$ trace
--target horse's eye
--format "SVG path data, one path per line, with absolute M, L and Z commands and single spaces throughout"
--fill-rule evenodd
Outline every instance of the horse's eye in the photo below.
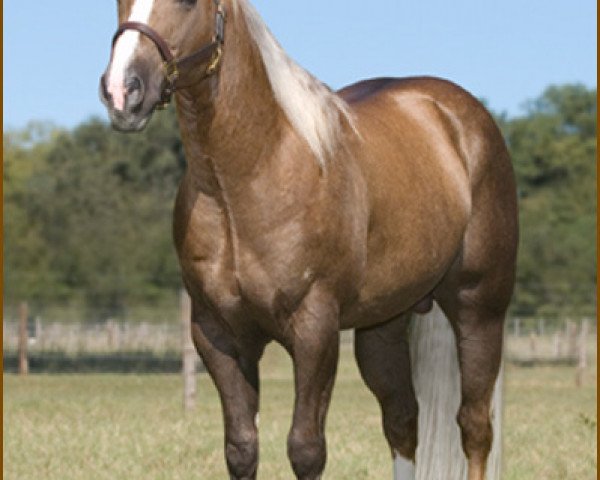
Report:
M 197 1 L 198 0 L 177 0 L 178 2 L 179 3 L 185 6 L 190 7 L 196 5 Z

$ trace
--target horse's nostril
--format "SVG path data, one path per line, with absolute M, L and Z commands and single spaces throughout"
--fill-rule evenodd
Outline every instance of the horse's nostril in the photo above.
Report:
M 132 77 L 131 77 L 126 81 L 125 85 L 127 92 L 128 95 L 130 95 L 137 91 L 140 91 L 142 87 L 141 80 L 136 76 Z
M 133 113 L 137 113 L 141 107 L 143 103 L 144 97 L 144 85 L 140 77 L 136 75 L 131 75 L 125 80 L 124 84 L 126 99 L 126 109 Z
M 102 74 L 100 81 L 100 88 L 101 98 L 108 102 L 112 101 L 112 96 L 110 93 L 107 88 L 106 80 L 106 76 Z

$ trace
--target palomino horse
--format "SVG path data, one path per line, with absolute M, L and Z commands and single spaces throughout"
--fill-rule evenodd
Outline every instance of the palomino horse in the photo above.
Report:
M 143 128 L 154 110 L 176 91 L 177 110 L 188 166 L 175 203 L 174 238 L 186 286 L 192 298 L 192 334 L 197 349 L 220 394 L 224 414 L 226 460 L 232 479 L 256 478 L 258 459 L 259 360 L 267 343 L 275 339 L 293 358 L 296 397 L 292 424 L 288 439 L 288 453 L 296 477 L 305 480 L 320 478 L 326 463 L 325 421 L 336 372 L 340 329 L 355 329 L 355 353 L 362 376 L 382 407 L 384 432 L 397 461 L 398 476 L 412 479 L 417 441 L 417 403 L 412 381 L 407 338 L 407 318 L 411 312 L 427 312 L 435 299 L 452 325 L 458 350 L 461 379 L 461 399 L 458 417 L 470 480 L 483 479 L 492 440 L 490 402 L 501 359 L 504 318 L 514 285 L 517 226 L 515 184 L 510 160 L 500 132 L 481 104 L 458 86 L 437 78 L 375 79 L 360 82 L 335 93 L 289 59 L 247 0 L 120 0 L 119 9 L 120 28 L 114 38 L 111 62 L 101 82 L 101 95 L 116 129 L 129 132 Z

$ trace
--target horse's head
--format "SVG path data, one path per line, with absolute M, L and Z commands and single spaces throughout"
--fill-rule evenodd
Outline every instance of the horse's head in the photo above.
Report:
M 156 107 L 168 103 L 175 88 L 187 83 L 200 81 L 215 70 L 219 63 L 223 41 L 224 11 L 220 0 L 118 0 L 118 11 L 119 27 L 114 37 L 110 62 L 100 82 L 100 98 L 107 108 L 114 128 L 123 131 L 138 131 L 144 128 Z

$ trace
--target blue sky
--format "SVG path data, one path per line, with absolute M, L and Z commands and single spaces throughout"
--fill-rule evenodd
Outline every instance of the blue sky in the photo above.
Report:
M 580 82 L 590 87 L 596 87 L 597 53 L 596 0 L 501 0 L 380 0 L 373 2 L 362 0 L 254 0 L 254 4 L 289 54 L 303 66 L 335 89 L 360 79 L 377 76 L 437 75 L 453 80 L 480 97 L 484 97 L 495 111 L 518 115 L 525 100 L 537 97 L 548 84 Z M 32 120 L 51 121 L 61 126 L 71 127 L 93 115 L 106 116 L 97 98 L 98 79 L 108 60 L 111 35 L 116 27 L 116 0 L 4 0 L 4 128 L 20 128 Z

